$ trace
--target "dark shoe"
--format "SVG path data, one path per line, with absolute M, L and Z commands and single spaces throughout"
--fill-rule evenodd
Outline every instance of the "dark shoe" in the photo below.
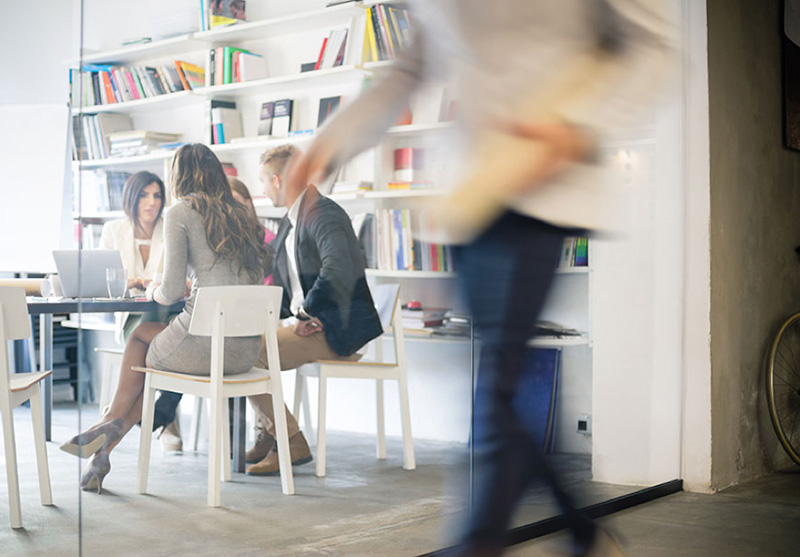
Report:
M 246 451 L 245 458 L 246 463 L 257 463 L 264 459 L 268 454 L 275 444 L 275 438 L 262 427 L 258 426 L 255 428 L 258 432 L 256 441 L 254 446 Z
M 110 464 L 109 453 L 102 451 L 95 454 L 84 470 L 81 479 L 81 489 L 85 491 L 95 491 L 100 495 L 102 490 L 102 483 L 105 477 L 110 471 Z
M 595 535 L 591 545 L 586 551 L 577 553 L 580 557 L 624 557 L 626 555 L 617 539 L 609 532 L 601 527 L 597 527 Z
M 105 448 L 109 445 L 121 439 L 124 425 L 123 420 L 119 419 L 113 421 L 104 423 L 93 427 L 86 431 L 74 437 L 69 441 L 61 445 L 60 449 L 69 454 L 82 458 L 86 458 Z
M 177 417 L 175 420 L 163 428 L 159 436 L 163 452 L 182 452 L 182 439 Z
M 312 461 L 313 457 L 308 444 L 302 432 L 297 432 L 289 441 L 291 460 L 293 466 L 301 465 Z M 249 475 L 259 476 L 274 475 L 279 473 L 279 461 L 277 447 L 277 442 L 263 460 L 247 467 L 246 472 Z

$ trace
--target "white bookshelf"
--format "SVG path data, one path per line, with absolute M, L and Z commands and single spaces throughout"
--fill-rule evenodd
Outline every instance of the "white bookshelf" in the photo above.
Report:
M 205 99 L 197 95 L 192 91 L 180 91 L 137 100 L 120 102 L 100 105 L 84 106 L 81 110 L 75 112 L 82 114 L 94 114 L 104 112 L 119 112 L 130 113 L 146 111 L 158 109 L 163 110 L 180 106 L 185 106 L 190 102 L 202 103 Z
M 363 12 L 359 3 L 354 3 L 307 11 L 296 14 L 256 21 L 242 23 L 210 30 L 197 32 L 192 35 L 193 39 L 201 42 L 210 47 L 220 44 L 230 44 L 235 41 L 257 40 L 299 33 L 320 28 L 349 25 L 350 18 Z
M 203 48 L 204 44 L 194 38 L 195 32 L 174 37 L 152 41 L 135 45 L 125 46 L 115 49 L 93 52 L 85 52 L 81 60 L 74 59 L 67 62 L 69 66 L 77 68 L 81 62 L 85 65 L 107 63 L 112 62 L 123 65 L 133 63 L 145 59 L 152 59 L 181 54 L 196 49 Z
M 200 88 L 196 89 L 192 93 L 209 97 L 222 96 L 235 96 L 259 94 L 271 94 L 299 86 L 308 87 L 319 87 L 335 85 L 355 79 L 362 78 L 368 74 L 364 70 L 355 66 L 340 66 L 335 68 L 290 74 L 262 79 Z

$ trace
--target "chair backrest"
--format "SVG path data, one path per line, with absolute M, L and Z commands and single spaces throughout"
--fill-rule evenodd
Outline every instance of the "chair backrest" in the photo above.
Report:
M 373 298 L 382 326 L 385 330 L 391 327 L 393 321 L 394 313 L 399 295 L 399 284 L 383 284 L 372 287 L 371 291 Z
M 189 330 L 190 334 L 201 336 L 211 336 L 216 308 L 221 306 L 225 314 L 225 323 L 224 336 L 231 337 L 255 336 L 264 334 L 266 325 L 265 314 L 271 309 L 277 326 L 282 296 L 282 288 L 276 286 L 246 285 L 244 286 L 230 286 L 202 287 L 198 289 Z
M 31 333 L 29 317 L 24 289 L 20 287 L 10 287 L 4 286 L 0 288 L 0 305 L 2 308 L 3 329 L 5 338 L 0 341 L 16 340 L 28 338 Z

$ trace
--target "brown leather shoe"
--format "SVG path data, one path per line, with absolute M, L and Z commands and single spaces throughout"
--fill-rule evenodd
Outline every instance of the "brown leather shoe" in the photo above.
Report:
M 307 463 L 312 461 L 313 457 L 308 444 L 302 432 L 299 432 L 289 439 L 289 445 L 292 465 L 295 466 Z M 247 467 L 246 474 L 250 475 L 259 476 L 274 475 L 279 473 L 279 461 L 277 449 L 277 442 L 262 461 Z
M 275 440 L 273 436 L 267 432 L 265 428 L 256 425 L 257 434 L 257 438 L 254 446 L 246 451 L 245 456 L 246 463 L 255 463 L 259 462 L 265 458 L 275 444 Z

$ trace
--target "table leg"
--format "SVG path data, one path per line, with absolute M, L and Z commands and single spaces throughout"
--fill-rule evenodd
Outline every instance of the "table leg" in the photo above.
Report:
M 245 469 L 246 419 L 246 397 L 237 397 L 234 399 L 233 442 L 233 468 L 236 473 L 244 473 Z
M 40 333 L 40 371 L 52 370 L 53 332 L 53 321 L 52 314 L 41 314 L 39 319 Z M 52 402 L 53 386 L 53 379 L 52 374 L 43 381 L 43 406 L 45 435 L 46 441 L 51 441 Z

